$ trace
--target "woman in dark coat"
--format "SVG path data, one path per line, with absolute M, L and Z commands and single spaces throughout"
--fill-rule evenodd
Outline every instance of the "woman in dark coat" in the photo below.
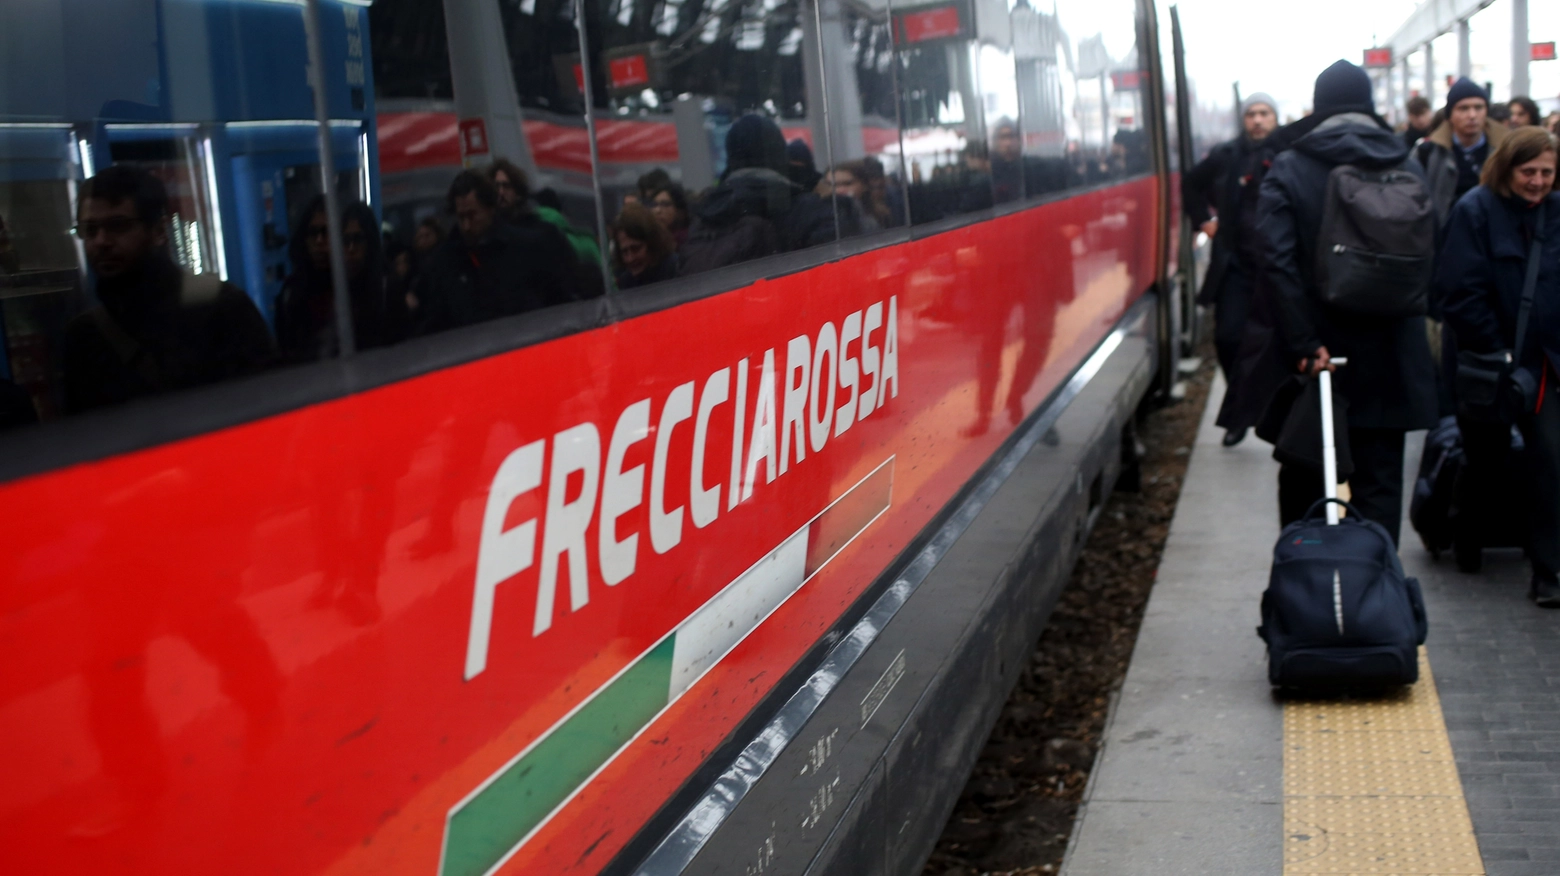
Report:
M 1533 489 L 1529 551 L 1533 574 L 1530 595 L 1543 608 L 1560 608 L 1560 386 L 1560 195 L 1554 192 L 1557 145 L 1556 136 L 1535 126 L 1516 130 L 1496 148 L 1484 165 L 1480 184 L 1457 203 L 1450 214 L 1436 274 L 1436 291 L 1442 298 L 1446 324 L 1454 332 L 1459 349 L 1480 353 L 1512 352 L 1515 348 L 1518 317 L 1532 241 L 1541 230 L 1543 239 L 1539 273 L 1521 358 L 1514 364 L 1531 376 L 1540 389 L 1534 408 L 1520 414 L 1516 423 L 1524 437 L 1527 481 Z M 1459 418 L 1468 465 L 1457 487 L 1459 509 L 1488 509 L 1492 502 L 1514 501 L 1497 478 L 1510 447 L 1509 427 Z
M 671 233 L 649 210 L 638 204 L 627 204 L 611 227 L 613 265 L 617 284 L 620 289 L 630 289 L 673 278 L 678 275 L 679 261 Z
M 304 210 L 289 247 L 293 271 L 284 284 L 276 304 L 276 330 L 278 346 L 285 361 L 297 363 L 338 355 L 339 350 L 329 258 L 328 228 L 324 196 L 316 196 Z M 342 210 L 342 233 L 356 348 L 363 349 L 392 344 L 406 337 L 409 319 L 406 297 L 387 286 L 379 226 L 371 207 L 355 201 Z

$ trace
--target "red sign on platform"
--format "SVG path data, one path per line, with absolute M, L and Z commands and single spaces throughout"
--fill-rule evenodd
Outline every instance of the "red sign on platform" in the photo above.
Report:
M 485 121 L 480 117 L 464 119 L 459 122 L 459 126 L 463 155 L 468 156 L 486 155 L 490 152 L 489 145 L 485 130 Z
M 1364 51 L 1364 67 L 1369 68 L 1387 68 L 1393 65 L 1392 48 L 1371 48 Z
M 1536 61 L 1551 60 L 1555 60 L 1557 56 L 1556 42 L 1552 41 L 1546 42 L 1538 42 L 1530 44 L 1530 59 Z
M 650 77 L 646 55 L 639 54 L 613 59 L 609 63 L 609 74 L 612 87 L 618 89 L 650 85 Z
M 1113 89 L 1117 91 L 1132 91 L 1140 88 L 1141 72 L 1134 70 L 1112 72 L 1111 77 Z
M 953 4 L 919 11 L 903 13 L 899 18 L 900 35 L 904 43 L 911 44 L 932 40 L 959 36 L 962 32 L 962 23 L 958 6 Z

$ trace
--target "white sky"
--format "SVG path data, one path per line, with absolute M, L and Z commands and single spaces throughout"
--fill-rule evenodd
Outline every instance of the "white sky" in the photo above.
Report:
M 1188 72 L 1204 96 L 1214 89 L 1227 102 L 1231 83 L 1239 80 L 1243 94 L 1264 90 L 1280 101 L 1282 117 L 1299 116 L 1310 104 L 1315 75 L 1340 57 L 1358 64 L 1374 39 L 1384 43 L 1416 7 L 1414 0 L 1303 0 L 1178 0 L 1188 57 Z M 1475 81 L 1493 82 L 1496 100 L 1509 98 L 1511 30 L 1510 0 L 1497 0 L 1471 19 L 1471 44 Z M 1533 41 L 1560 40 L 1560 1 L 1529 0 L 1529 38 Z M 1552 108 L 1560 94 L 1560 61 L 1532 62 L 1529 67 L 1533 96 Z M 1438 80 L 1456 70 L 1456 39 L 1450 34 L 1436 41 L 1435 56 Z M 1410 58 L 1414 76 L 1410 86 L 1421 89 L 1422 61 L 1417 54 Z M 1407 99 L 1398 85 L 1397 102 Z M 1435 92 L 1444 97 L 1444 81 Z

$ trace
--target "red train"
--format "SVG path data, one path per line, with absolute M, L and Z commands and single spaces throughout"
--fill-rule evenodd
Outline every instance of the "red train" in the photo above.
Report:
M 725 124 L 766 104 L 737 89 L 769 70 L 779 126 L 832 164 L 875 155 L 899 198 L 886 228 L 693 276 L 0 434 L 0 593 L 0 742 L 11 764 L 0 792 L 0 865 L 9 872 L 442 873 L 914 873 L 922 866 L 1102 502 L 1131 457 L 1133 411 L 1153 389 L 1168 392 L 1189 311 L 1180 287 L 1190 260 L 1173 181 L 1191 146 L 1189 90 L 1172 47 L 1171 12 L 1143 0 L 1063 0 L 1049 11 L 957 0 L 906 9 L 824 3 L 776 7 L 531 1 L 494 6 L 514 65 L 527 166 L 581 227 L 603 226 L 640 170 L 662 164 L 691 184 L 720 174 L 691 162 L 687 103 L 717 154 Z M 361 190 L 401 233 L 427 212 L 457 116 L 498 134 L 507 97 L 470 109 L 457 58 L 449 117 L 381 114 Z M 393 60 L 418 55 L 427 4 L 380 2 L 367 9 L 377 98 L 394 108 Z M 1021 131 L 1017 196 L 1000 191 L 1003 126 Z M 645 83 L 615 82 L 613 58 L 650 57 Z M 479 39 L 482 28 L 449 20 L 448 46 Z M 521 39 L 547 14 L 555 44 Z M 678 52 L 729 44 L 732 54 L 678 60 Z M 772 67 L 750 68 L 738 52 L 773 52 Z M 591 111 L 560 101 L 572 81 Z M 532 51 L 550 53 L 557 64 L 534 72 Z M 737 71 L 718 83 L 700 65 Z

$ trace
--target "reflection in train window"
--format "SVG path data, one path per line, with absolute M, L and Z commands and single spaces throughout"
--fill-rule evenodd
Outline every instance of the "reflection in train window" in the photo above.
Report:
M 593 94 L 599 184 L 616 229 L 637 227 L 639 217 L 618 215 L 629 205 L 652 206 L 655 199 L 686 201 L 687 227 L 666 226 L 677 245 L 665 258 L 676 260 L 676 275 L 693 274 L 836 240 L 839 232 L 822 169 L 832 162 L 821 98 L 823 79 L 818 65 L 818 25 L 811 8 L 793 0 L 685 0 L 590 0 L 586 3 L 592 50 L 588 72 Z M 674 275 L 663 263 L 646 264 L 636 258 L 627 285 L 642 285 L 644 278 Z M 672 217 L 676 210 L 651 210 L 650 215 Z M 620 250 L 612 257 L 623 273 L 625 261 Z M 840 41 L 838 19 L 827 25 Z M 674 194 L 665 192 L 671 183 L 681 188 Z
M 1149 133 L 1143 125 L 1148 77 L 1142 72 L 1137 45 L 1135 7 L 1124 0 L 1057 0 L 1056 12 L 1063 41 L 1070 47 L 1071 75 L 1062 77 L 1062 104 L 1069 120 L 1065 149 L 1076 176 L 1086 185 L 1150 171 L 1152 163 Z
M 818 4 L 826 102 L 830 113 L 828 132 L 833 162 L 824 181 L 836 197 L 836 218 L 842 238 L 907 224 L 908 215 L 898 116 L 898 101 L 891 18 L 885 3 L 861 4 L 824 0 Z

